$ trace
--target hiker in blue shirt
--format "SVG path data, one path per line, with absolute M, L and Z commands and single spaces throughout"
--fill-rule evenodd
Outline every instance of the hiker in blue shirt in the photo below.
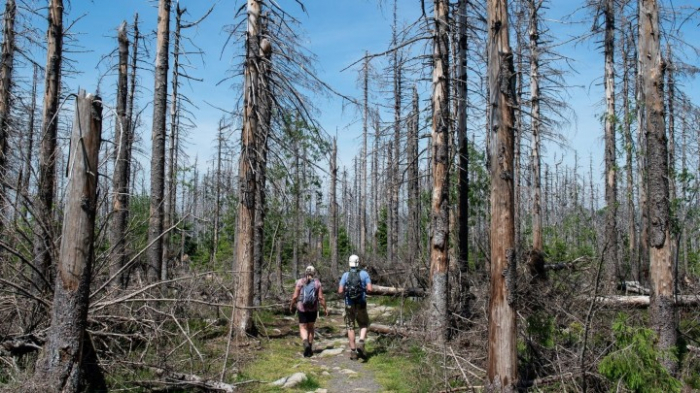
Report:
M 315 276 L 316 272 L 314 266 L 308 266 L 305 271 L 305 276 L 297 280 L 291 302 L 290 307 L 291 312 L 296 305 L 299 321 L 299 328 L 300 336 L 303 341 L 304 357 L 309 357 L 313 355 L 314 326 L 317 319 L 319 308 L 319 304 L 324 308 L 326 317 L 329 315 L 320 281 Z
M 359 357 L 366 358 L 364 344 L 369 324 L 369 317 L 367 311 L 366 293 L 372 291 L 372 286 L 370 276 L 366 271 L 359 268 L 359 258 L 356 254 L 349 257 L 349 264 L 350 270 L 342 275 L 339 286 L 338 293 L 345 296 L 345 321 L 351 352 L 350 359 L 355 361 Z M 355 339 L 355 325 L 356 321 L 360 329 L 360 335 L 359 342 L 356 346 Z

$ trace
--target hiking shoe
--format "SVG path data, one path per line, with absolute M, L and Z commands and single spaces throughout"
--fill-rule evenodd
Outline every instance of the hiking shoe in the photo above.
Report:
M 311 357 L 313 352 L 312 349 L 312 345 L 307 341 L 309 340 L 304 340 L 303 343 L 304 350 L 303 355 L 305 357 Z
M 352 349 L 350 355 L 350 360 L 357 360 L 358 358 L 358 354 L 356 350 L 354 349 Z
M 356 349 L 357 353 L 358 356 L 363 359 L 366 359 L 366 355 L 364 349 L 364 340 L 360 340 L 358 344 Z

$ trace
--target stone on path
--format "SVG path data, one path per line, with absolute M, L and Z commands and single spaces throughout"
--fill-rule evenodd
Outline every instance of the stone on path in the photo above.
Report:
M 335 349 L 328 349 L 321 352 L 318 356 L 321 357 L 336 356 L 342 354 L 344 350 L 344 348 L 337 348 Z

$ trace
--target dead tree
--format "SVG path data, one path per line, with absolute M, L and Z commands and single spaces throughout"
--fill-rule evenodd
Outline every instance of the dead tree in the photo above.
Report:
M 448 289 L 449 211 L 449 174 L 450 158 L 448 141 L 449 137 L 449 52 L 448 35 L 449 5 L 447 0 L 434 0 L 434 9 L 433 74 L 432 78 L 433 84 L 432 101 L 433 105 L 432 122 L 432 160 L 433 188 L 431 206 L 430 272 L 431 286 L 430 309 L 435 333 L 439 341 L 447 340 L 449 331 L 448 314 Z
M 618 281 L 622 280 L 618 259 L 618 248 L 616 223 L 617 217 L 617 176 L 616 153 L 616 129 L 617 123 L 615 109 L 615 73 L 614 69 L 615 29 L 615 9 L 613 0 L 604 0 L 605 35 L 604 40 L 605 74 L 605 95 L 606 105 L 605 128 L 605 199 L 606 203 L 604 256 L 605 276 L 604 280 L 608 282 L 612 280 Z
M 149 282 L 156 282 L 161 278 L 162 262 L 164 218 L 165 163 L 165 145 L 167 98 L 167 83 L 169 63 L 169 38 L 170 32 L 169 25 L 171 5 L 171 0 L 159 0 L 158 15 L 157 47 L 156 52 L 154 86 L 151 163 L 150 184 L 151 188 L 148 239 L 149 248 L 147 252 L 148 262 L 147 278 Z
M 38 363 L 33 379 L 34 384 L 44 387 L 36 391 L 63 392 L 79 392 L 86 388 L 81 385 L 81 368 L 87 365 L 82 364 L 85 351 L 87 316 L 92 265 L 94 260 L 94 232 L 97 201 L 98 168 L 102 126 L 102 108 L 99 97 L 81 92 L 77 98 L 68 168 L 67 202 L 65 207 L 63 227 L 54 293 L 51 324 L 42 355 Z M 89 379 L 98 375 L 83 375 Z
M 130 125 L 126 115 L 127 97 L 128 50 L 129 46 L 125 20 L 118 30 L 118 50 L 119 56 L 116 111 L 117 117 L 115 135 L 115 142 L 116 148 L 114 172 L 112 177 L 113 205 L 113 210 L 110 234 L 110 241 L 112 249 L 112 259 L 110 267 L 110 274 L 113 280 L 111 284 L 115 287 L 125 287 L 127 283 L 123 278 L 128 277 L 120 272 L 127 261 L 126 244 L 126 236 L 129 213 L 129 169 L 131 156 L 129 142 L 132 138 Z
M 9 201 L 4 191 L 6 185 L 7 161 L 7 150 L 10 124 L 10 101 L 12 93 L 12 72 L 13 68 L 15 47 L 14 30 L 14 24 L 16 12 L 16 5 L 14 0 L 7 0 L 5 4 L 2 52 L 0 55 L 0 233 L 2 233 L 5 218 L 4 207 Z
M 487 373 L 488 383 L 494 391 L 513 391 L 518 375 L 517 368 L 516 321 L 513 295 L 515 282 L 516 251 L 515 246 L 513 162 L 514 148 L 514 124 L 515 82 L 513 58 L 509 42 L 509 28 L 507 0 L 489 0 L 487 4 L 488 22 L 488 74 L 490 121 L 491 226 L 491 260 L 488 344 L 488 360 Z
M 247 4 L 247 22 L 246 49 L 244 70 L 243 127 L 241 133 L 241 153 L 239 159 L 239 191 L 238 216 L 236 234 L 236 268 L 234 272 L 236 279 L 235 302 L 232 323 L 237 335 L 243 336 L 254 327 L 251 308 L 253 303 L 254 259 L 255 195 L 256 188 L 255 171 L 258 167 L 256 152 L 256 133 L 259 132 L 260 120 L 256 105 L 256 99 L 260 91 L 260 36 L 261 0 L 250 0 Z
M 388 247 L 387 254 L 389 263 L 394 263 L 398 256 L 397 254 L 399 234 L 399 195 L 401 180 L 401 171 L 400 167 L 401 155 L 401 134 L 402 126 L 401 122 L 402 84 L 402 67 L 403 59 L 400 50 L 393 50 L 392 60 L 393 66 L 394 122 L 393 126 L 394 130 L 394 139 L 393 143 L 394 153 L 394 158 L 391 164 L 389 176 L 390 181 L 388 233 L 387 236 Z M 397 17 L 397 0 L 394 0 L 394 20 L 392 28 L 392 46 L 397 47 L 398 43 L 397 26 L 398 22 Z
M 337 187 L 337 174 L 338 170 L 337 161 L 337 137 L 334 138 L 331 152 L 330 165 L 329 213 L 329 243 L 331 263 L 331 272 L 333 279 L 337 278 L 339 274 L 338 267 L 338 215 L 336 191 Z
M 45 91 L 43 107 L 39 164 L 38 199 L 36 205 L 36 228 L 34 232 L 34 256 L 35 264 L 33 283 L 36 289 L 40 291 L 49 291 L 51 279 L 51 268 L 54 252 L 54 226 L 53 211 L 54 207 L 57 145 L 58 117 L 63 39 L 63 0 L 50 0 L 48 10 L 47 49 L 47 57 L 44 86 Z
M 674 281 L 673 260 L 671 252 L 669 187 L 668 141 L 665 126 L 663 93 L 664 77 L 664 65 L 661 59 L 658 4 L 656 0 L 641 0 L 639 6 L 639 39 L 638 46 L 640 87 L 642 88 L 647 152 L 646 168 L 648 179 L 647 188 L 649 215 L 649 246 L 651 295 L 649 312 L 651 326 L 658 335 L 657 347 L 660 351 L 669 352 L 677 343 L 677 319 L 673 304 L 674 300 Z M 662 362 L 672 375 L 677 368 L 677 364 L 666 356 Z

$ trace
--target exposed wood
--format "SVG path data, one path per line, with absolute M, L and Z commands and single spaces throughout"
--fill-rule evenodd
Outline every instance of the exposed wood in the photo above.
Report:
M 432 93 L 432 132 L 431 137 L 432 161 L 432 183 L 430 251 L 430 272 L 431 286 L 430 307 L 432 328 L 439 341 L 447 340 L 449 327 L 448 318 L 448 294 L 449 206 L 449 169 L 450 165 L 449 140 L 450 119 L 449 112 L 449 51 L 447 26 L 449 22 L 449 5 L 447 0 L 434 0 L 434 27 Z
M 37 384 L 51 386 L 52 391 L 71 392 L 78 392 L 80 387 L 82 360 L 86 354 L 84 350 L 85 330 L 89 300 L 89 290 L 94 253 L 93 243 L 97 200 L 96 196 L 102 125 L 102 108 L 100 98 L 80 92 L 77 99 L 68 169 L 67 201 L 64 214 L 63 233 L 57 269 L 52 311 L 51 326 L 42 356 L 37 365 L 34 380 Z
M 151 189 L 148 237 L 149 248 L 147 253 L 148 261 L 147 277 L 149 282 L 155 282 L 161 279 L 163 242 L 164 214 L 165 168 L 165 151 L 167 96 L 167 83 L 169 63 L 169 41 L 170 31 L 169 27 L 171 0 L 159 0 L 158 13 L 158 21 L 157 44 L 155 64 L 153 111 L 152 133 L 151 140 L 152 144 L 150 174 L 150 185 Z
M 405 328 L 394 326 L 373 323 L 368 327 L 369 331 L 376 333 L 390 335 L 395 335 L 403 337 L 407 337 L 412 335 L 411 331 Z
M 488 22 L 488 80 L 489 90 L 488 103 L 490 110 L 489 146 L 491 186 L 490 192 L 491 202 L 491 232 L 490 236 L 491 260 L 489 311 L 487 376 L 489 388 L 495 391 L 508 392 L 513 391 L 518 379 L 516 334 L 517 326 L 514 302 L 514 290 L 516 283 L 516 256 L 514 210 L 514 106 L 516 102 L 513 57 L 509 41 L 509 22 L 507 0 L 489 0 L 487 4 Z
M 372 285 L 372 290 L 369 294 L 373 296 L 390 296 L 413 297 L 423 297 L 428 295 L 423 289 L 417 288 L 403 288 L 389 287 L 376 285 Z
M 7 160 L 8 142 L 10 126 L 10 103 L 12 91 L 12 73 L 14 61 L 15 45 L 15 39 L 14 24 L 17 7 L 16 6 L 15 0 L 7 0 L 5 6 L 3 24 L 3 34 L 2 51 L 0 59 L 0 232 L 3 229 L 7 215 L 3 212 L 4 206 L 9 198 L 5 195 L 3 191 L 6 187 Z
M 632 296 L 616 295 L 612 295 L 610 296 L 600 296 L 596 298 L 596 302 L 602 306 L 608 308 L 646 308 L 650 306 L 651 302 L 651 296 L 639 295 Z M 700 303 L 700 295 L 677 295 L 676 297 L 671 299 L 670 306 L 681 307 L 697 307 Z

